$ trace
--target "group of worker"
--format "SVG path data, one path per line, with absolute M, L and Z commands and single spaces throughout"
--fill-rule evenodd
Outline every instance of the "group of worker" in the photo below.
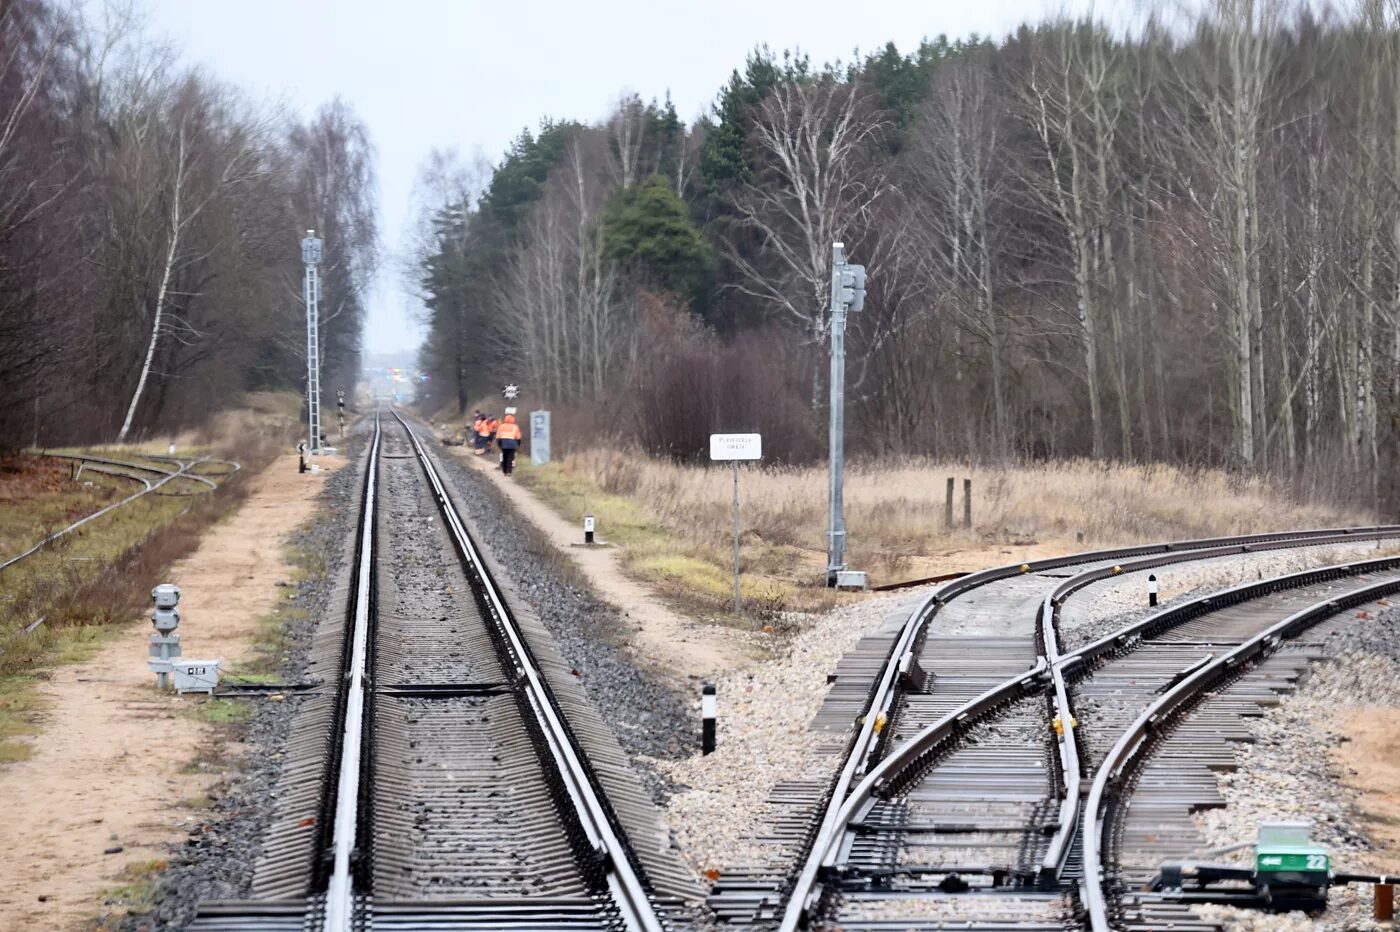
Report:
M 475 455 L 485 455 L 494 443 L 501 452 L 501 469 L 506 476 L 512 474 L 515 457 L 524 436 L 513 413 L 507 413 L 502 421 L 479 410 L 475 413 L 471 433 Z

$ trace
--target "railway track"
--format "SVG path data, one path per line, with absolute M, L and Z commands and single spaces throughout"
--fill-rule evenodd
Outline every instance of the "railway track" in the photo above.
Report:
M 337 590 L 347 608 L 344 619 L 328 619 L 318 633 L 311 666 L 321 685 L 299 694 L 278 801 L 247 900 L 204 903 L 192 928 L 202 930 L 265 929 L 660 929 L 670 927 L 699 892 L 668 848 L 649 797 L 633 780 L 625 756 L 591 706 L 539 620 L 511 599 L 498 567 L 470 533 L 433 458 L 404 419 L 376 416 L 365 469 L 363 503 L 354 552 Z
M 1132 625 L 1077 651 L 1061 652 L 1058 630 L 1060 608 L 1071 594 L 1102 581 L 1164 565 L 1257 551 L 1396 536 L 1393 526 L 1218 539 L 1094 553 L 973 574 L 944 587 L 917 607 L 900 629 L 865 646 L 839 670 L 828 716 L 864 710 L 844 765 L 818 815 L 806 859 L 790 888 L 780 927 L 791 930 L 831 921 L 846 929 L 904 928 L 958 921 L 956 928 L 1036 930 L 1082 927 L 1065 892 L 1074 890 L 1080 873 L 1079 825 L 1083 770 L 1102 753 L 1095 744 L 1082 762 L 1085 727 L 1076 728 L 1073 696 L 1114 678 L 1107 667 L 1144 662 L 1128 659 L 1172 626 L 1161 618 L 1190 622 L 1189 612 L 1154 616 L 1153 638 Z M 728 884 L 723 877 L 710 900 L 720 914 L 762 922 L 775 915 L 773 883 Z M 1279 606 L 1301 596 L 1291 583 L 1271 581 L 1228 597 L 1257 601 L 1256 621 L 1277 620 Z M 1166 678 L 1181 675 L 1181 643 L 1157 657 Z M 1100 733 L 1115 737 L 1120 711 Z M 1222 631 L 1214 636 L 1228 647 L 1232 635 Z M 1317 586 L 1334 580 L 1324 572 Z
M 146 459 L 172 463 L 171 468 L 164 469 L 148 465 L 82 454 L 46 454 L 42 455 L 71 460 L 107 474 L 140 482 L 144 488 L 76 521 L 52 533 L 21 552 L 0 560 L 0 571 L 17 564 L 85 525 L 148 495 L 169 494 L 161 491 L 168 485 L 177 481 L 191 481 L 207 486 L 211 492 L 218 487 L 211 477 L 194 472 L 197 467 L 209 464 L 229 466 L 230 470 L 220 473 L 219 478 L 242 470 L 241 464 L 203 457 L 192 460 L 185 460 L 162 456 L 147 456 Z
M 1118 929 L 1218 929 L 1217 925 L 1196 919 L 1178 897 L 1141 892 L 1163 861 L 1188 857 L 1204 847 L 1191 813 L 1221 805 L 1214 772 L 1233 768 L 1233 743 L 1250 740 L 1243 722 L 1274 702 L 1320 654 L 1319 641 L 1343 622 L 1348 612 L 1400 592 L 1400 560 L 1393 558 L 1304 573 L 1228 591 L 1214 599 L 1151 619 L 1131 635 L 1143 645 L 1131 651 L 1135 668 L 1115 685 L 1103 681 L 1114 664 L 1086 647 L 1086 662 L 1102 664 L 1077 685 L 1083 703 L 1112 724 L 1085 742 L 1094 775 L 1085 805 L 1082 839 L 1084 868 L 1079 883 L 1088 927 L 1096 932 Z M 1127 642 L 1111 641 L 1092 646 L 1112 652 L 1123 652 Z

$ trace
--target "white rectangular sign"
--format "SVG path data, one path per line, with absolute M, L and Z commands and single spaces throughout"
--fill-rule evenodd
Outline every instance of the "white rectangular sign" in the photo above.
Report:
M 761 460 L 761 435 L 756 433 L 747 434 L 710 434 L 710 460 L 715 461 Z

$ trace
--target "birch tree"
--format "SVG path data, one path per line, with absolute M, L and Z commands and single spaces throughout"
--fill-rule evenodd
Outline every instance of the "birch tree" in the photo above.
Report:
M 783 81 L 773 88 L 759 106 L 754 123 L 752 143 L 759 166 L 756 177 L 745 181 L 736 195 L 738 222 L 757 236 L 760 244 L 756 257 L 728 243 L 726 253 L 741 277 L 734 287 L 815 336 L 825 334 L 832 242 L 846 241 L 850 254 L 887 187 L 886 169 L 871 155 L 889 125 L 858 84 L 844 84 L 828 74 L 816 78 Z

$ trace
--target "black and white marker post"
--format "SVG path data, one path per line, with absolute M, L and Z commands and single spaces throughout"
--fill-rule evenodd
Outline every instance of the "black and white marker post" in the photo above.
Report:
M 1155 574 L 1150 574 L 1148 578 L 1148 601 L 1149 607 L 1156 607 L 1158 603 L 1159 584 Z
M 585 545 L 593 545 L 595 542 L 595 520 L 594 516 L 590 514 L 586 514 L 583 519 L 584 541 Z
M 705 683 L 702 688 L 702 755 L 709 755 L 716 749 L 716 728 L 717 706 L 716 686 L 711 683 Z
M 307 466 L 305 458 L 306 448 L 306 443 L 304 441 L 298 443 L 299 463 L 299 473 L 303 474 L 307 472 Z

